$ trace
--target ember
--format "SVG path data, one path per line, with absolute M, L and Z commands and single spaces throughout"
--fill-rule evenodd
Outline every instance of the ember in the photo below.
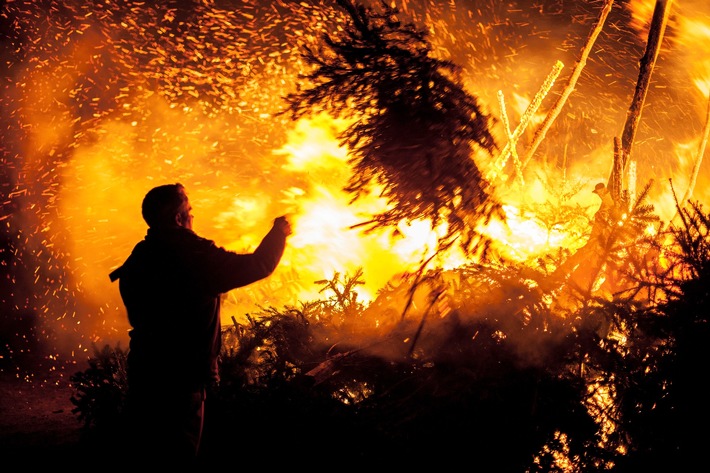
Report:
M 641 355 L 628 339 L 638 327 L 606 316 L 676 300 L 664 277 L 698 277 L 685 263 L 683 234 L 669 239 L 668 224 L 702 220 L 702 207 L 687 207 L 688 201 L 707 202 L 710 197 L 708 163 L 703 160 L 710 124 L 710 8 L 705 0 L 600 2 L 464 1 L 404 0 L 396 3 L 398 22 L 424 31 L 431 56 L 461 68 L 453 82 L 472 96 L 490 122 L 492 147 L 484 135 L 468 169 L 481 170 L 481 186 L 501 207 L 488 222 L 459 217 L 461 190 L 444 202 L 438 193 L 450 182 L 432 180 L 423 192 L 414 174 L 398 189 L 385 179 L 353 187 L 353 154 L 342 134 L 377 107 L 374 99 L 358 108 L 358 96 L 329 108 L 330 95 L 296 116 L 288 116 L 289 102 L 313 68 L 304 51 L 334 55 L 322 38 L 347 32 L 351 19 L 342 2 L 231 2 L 224 0 L 167 1 L 152 7 L 143 2 L 74 2 L 17 0 L 5 2 L 0 13 L 6 70 L 3 82 L 2 229 L 3 318 L 35 317 L 31 346 L 10 338 L 2 357 L 11 358 L 28 349 L 55 359 L 87 359 L 96 345 L 126 344 L 126 321 L 118 293 L 107 276 L 142 236 L 139 199 L 156 183 L 180 181 L 190 189 L 199 232 L 236 250 L 251 249 L 265 230 L 249 224 L 290 213 L 295 231 L 280 268 L 266 281 L 228 293 L 224 301 L 229 383 L 223 390 L 224 399 L 257 402 L 237 390 L 270 377 L 307 383 L 319 396 L 360 408 L 375 419 L 384 403 L 394 416 L 381 421 L 396 437 L 388 446 L 403 447 L 407 434 L 397 422 L 421 414 L 432 418 L 402 423 L 417 433 L 433 426 L 436 415 L 451 420 L 449 409 L 413 412 L 403 401 L 407 388 L 419 389 L 417 402 L 457 398 L 459 406 L 488 426 L 509 401 L 517 409 L 500 420 L 532 415 L 515 391 L 553 390 L 579 389 L 582 402 L 563 406 L 583 417 L 590 413 L 602 427 L 584 440 L 588 449 L 627 449 L 608 416 L 621 388 L 609 382 L 609 366 L 594 365 L 594 351 L 614 345 L 614 357 Z M 533 444 L 542 447 L 510 462 L 519 465 L 534 457 L 539 464 L 593 464 L 595 459 L 573 457 L 584 449 L 560 425 L 578 420 L 548 405 L 538 408 L 557 419 Z M 454 143 L 448 132 L 431 142 L 409 123 L 401 122 L 398 146 L 430 144 L 435 150 L 407 154 L 386 176 L 396 180 L 397 170 Z M 442 204 L 441 220 L 402 217 L 405 204 L 415 211 L 423 197 Z M 485 254 L 453 243 L 459 222 L 487 242 Z M 609 185 L 618 206 L 607 215 L 595 215 L 601 200 L 591 192 L 599 181 Z M 477 392 L 481 383 L 501 398 L 472 406 L 456 396 Z M 409 200 L 392 200 L 393 190 L 407 189 Z M 360 423 L 338 407 L 333 410 L 351 425 Z M 447 155 L 438 177 L 457 165 Z M 362 228 L 379 214 L 381 226 Z M 385 4 L 367 1 L 377 12 Z M 383 378 L 367 376 L 380 369 Z

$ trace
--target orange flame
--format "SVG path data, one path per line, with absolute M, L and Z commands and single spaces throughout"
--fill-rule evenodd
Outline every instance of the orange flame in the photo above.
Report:
M 187 187 L 195 212 L 195 230 L 232 250 L 252 250 L 277 215 L 290 214 L 295 229 L 282 264 L 269 280 L 228 294 L 225 318 L 253 312 L 257 304 L 279 306 L 320 297 L 315 281 L 362 268 L 366 284 L 358 288 L 363 301 L 370 301 L 389 280 L 414 268 L 433 251 L 437 231 L 427 222 L 403 222 L 395 229 L 365 234 L 352 227 L 387 205 L 374 194 L 352 204 L 342 189 L 350 176 L 346 151 L 336 138 L 347 122 L 323 115 L 293 123 L 280 119 L 281 98 L 293 88 L 303 67 L 298 50 L 330 23 L 318 2 L 290 2 L 294 18 L 279 17 L 277 7 L 259 10 L 256 2 L 247 2 L 238 10 L 221 10 L 211 2 L 201 2 L 191 14 L 201 21 L 186 25 L 177 13 L 148 8 L 141 2 L 129 2 L 119 21 L 102 10 L 102 3 L 47 7 L 47 2 L 9 2 L 2 12 L 12 19 L 17 36 L 28 34 L 27 51 L 13 67 L 13 85 L 1 99 L 17 137 L 7 136 L 19 162 L 13 196 L 28 204 L 15 220 L 1 215 L 0 222 L 16 225 L 37 265 L 29 279 L 50 288 L 36 299 L 40 311 L 64 330 L 82 332 L 93 322 L 91 341 L 108 332 L 124 339 L 125 319 L 117 288 L 109 282 L 107 273 L 121 262 L 146 232 L 140 214 L 140 202 L 147 189 L 160 183 L 180 181 Z M 512 18 L 480 18 L 482 9 L 447 19 L 439 2 L 430 2 L 422 19 L 432 26 L 432 40 L 438 53 L 464 52 L 452 60 L 467 67 L 464 79 L 494 106 L 496 90 L 502 90 L 517 105 L 509 112 L 513 130 L 535 93 L 525 87 L 527 79 L 537 87 L 563 45 L 541 33 L 497 38 L 503 29 L 530 25 L 524 10 L 506 13 Z M 493 222 L 485 229 L 509 258 L 524 259 L 580 244 L 581 223 L 546 228 L 528 203 L 544 203 L 552 197 L 548 183 L 526 177 L 525 189 L 499 189 L 510 225 Z M 612 97 L 612 124 L 597 119 L 581 138 L 577 129 L 561 128 L 547 134 L 550 142 L 590 141 L 584 162 L 545 165 L 549 155 L 530 174 L 563 175 L 559 182 L 582 181 L 585 186 L 575 202 L 592 214 L 598 203 L 590 188 L 607 178 L 613 150 L 611 138 L 599 146 L 593 139 L 612 128 L 620 134 L 626 97 Z M 703 116 L 710 91 L 707 1 L 674 3 L 678 9 L 672 23 L 679 62 L 692 68 L 693 107 Z M 676 146 L 677 156 L 664 157 L 682 177 L 693 166 L 695 143 L 686 141 Z M 628 3 L 635 16 L 648 23 L 654 2 L 640 0 Z M 435 261 L 443 268 L 456 268 L 467 261 L 455 251 Z M 643 122 L 659 142 L 673 139 L 658 122 Z M 569 124 L 585 118 L 588 111 L 578 108 L 566 118 Z M 590 61 L 603 66 L 610 54 L 601 48 Z M 535 39 L 538 47 L 515 50 L 513 43 Z M 601 88 L 620 82 L 633 84 L 634 78 L 606 78 Z M 672 213 L 671 196 L 661 195 L 662 211 Z M 414 15 L 420 6 L 406 1 L 404 10 Z M 476 28 L 453 28 L 473 18 Z M 710 186 L 698 182 L 704 199 Z M 539 71 L 526 71 L 527 64 L 539 64 Z M 575 58 L 559 57 L 568 65 Z

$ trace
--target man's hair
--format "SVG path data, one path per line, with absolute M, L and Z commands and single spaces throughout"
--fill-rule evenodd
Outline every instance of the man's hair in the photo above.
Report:
M 142 215 L 149 227 L 157 227 L 173 225 L 175 222 L 175 215 L 179 212 L 180 208 L 187 199 L 184 186 L 179 183 L 156 186 L 145 195 L 142 204 Z

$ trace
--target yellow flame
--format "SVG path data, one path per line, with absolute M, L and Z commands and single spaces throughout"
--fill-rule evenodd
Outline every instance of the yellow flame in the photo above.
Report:
M 187 186 L 195 212 L 195 230 L 229 248 L 249 251 L 259 242 L 274 217 L 289 213 L 295 230 L 281 266 L 267 282 L 232 292 L 225 317 L 254 310 L 255 303 L 282 305 L 321 296 L 312 282 L 362 268 L 366 285 L 359 288 L 362 298 L 369 301 L 393 276 L 410 271 L 431 254 L 443 229 L 431 229 L 430 221 L 403 222 L 395 229 L 365 234 L 351 227 L 386 207 L 376 193 L 354 202 L 342 190 L 351 175 L 347 150 L 340 146 L 338 135 L 349 123 L 324 115 L 293 122 L 276 119 L 286 92 L 292 90 L 303 63 L 299 56 L 302 43 L 319 41 L 312 31 L 293 26 L 292 42 L 276 42 L 259 21 L 247 24 L 250 47 L 240 48 L 243 32 L 238 11 L 218 9 L 211 1 L 198 5 L 200 22 L 187 36 L 176 35 L 169 29 L 172 13 L 153 8 L 120 16 L 122 23 L 91 23 L 98 18 L 77 7 L 66 34 L 57 34 L 43 2 L 9 2 L 19 30 L 36 33 L 36 40 L 28 44 L 27 61 L 13 65 L 16 77 L 3 100 L 26 138 L 7 136 L 8 142 L 21 158 L 17 187 L 12 194 L 45 195 L 41 206 L 32 201 L 22 212 L 24 234 L 40 235 L 32 254 L 41 261 L 29 280 L 52 287 L 38 305 L 49 319 L 74 319 L 71 300 L 103 324 L 125 319 L 117 288 L 107 278 L 109 270 L 121 263 L 146 230 L 140 215 L 140 202 L 147 189 L 160 183 L 180 181 Z M 546 188 L 526 176 L 526 189 L 504 199 L 508 226 L 493 221 L 485 230 L 511 258 L 523 259 L 558 248 L 578 245 L 569 228 L 545 228 L 521 203 L 532 191 L 541 203 L 549 196 Z M 692 85 L 705 96 L 695 104 L 703 115 L 710 87 L 709 34 L 706 0 L 675 2 L 673 22 L 675 44 L 688 44 L 681 54 L 670 55 L 692 71 Z M 611 140 L 589 152 L 584 162 L 572 164 L 563 172 L 601 181 L 606 179 L 614 145 Z M 500 83 L 500 71 L 516 72 L 519 61 L 506 66 L 493 57 L 476 59 L 476 71 L 492 71 L 491 78 L 467 77 L 474 89 L 485 94 L 485 82 Z M 688 175 L 698 145 L 692 142 L 666 161 L 681 164 L 673 177 Z M 654 0 L 635 0 L 628 3 L 641 31 L 651 20 Z M 534 99 L 515 84 L 506 92 L 519 116 Z M 455 250 L 435 262 L 446 269 L 459 266 L 467 260 Z M 495 42 L 494 27 L 480 23 L 490 47 L 508 48 L 505 41 Z M 435 32 L 454 38 L 443 18 L 430 17 L 427 22 L 438 26 Z M 432 38 L 442 52 L 455 45 L 437 33 Z M 256 8 L 245 4 L 243 14 L 257 20 Z M 578 139 L 576 135 L 562 132 L 548 140 Z M 305 19 L 326 28 L 324 18 L 304 15 Z M 151 35 L 155 28 L 166 33 L 156 43 Z M 107 36 L 80 33 L 100 28 Z M 590 192 L 581 205 L 596 205 Z M 121 73 L 120 80 L 106 76 L 106 71 Z M 117 69 L 103 68 L 102 56 Z M 699 193 L 710 187 L 698 182 Z M 309 13 L 318 10 L 300 2 Z M 279 131 L 288 133 L 285 145 Z M 458 29 L 455 36 L 468 41 Z M 72 5 L 62 11 L 69 16 Z

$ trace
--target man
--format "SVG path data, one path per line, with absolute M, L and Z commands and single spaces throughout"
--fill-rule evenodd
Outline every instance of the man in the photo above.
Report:
M 606 187 L 604 183 L 597 183 L 593 191 L 592 192 L 598 196 L 601 200 L 601 204 L 595 215 L 595 219 L 600 218 L 608 220 L 611 216 L 610 214 L 615 205 L 615 203 L 611 195 L 610 190 Z
M 192 209 L 184 187 L 180 183 L 156 186 L 146 194 L 142 203 L 142 215 L 149 228 L 144 239 L 137 244 L 124 264 L 109 275 L 112 281 L 119 280 L 119 288 L 131 327 L 127 366 L 128 390 L 126 404 L 128 454 L 137 459 L 156 465 L 172 464 L 183 467 L 195 461 L 199 452 L 203 426 L 204 403 L 207 388 L 219 382 L 218 359 L 221 347 L 220 303 L 222 294 L 265 278 L 275 270 L 284 252 L 287 236 L 291 234 L 291 225 L 285 217 L 275 218 L 273 226 L 252 254 L 239 254 L 217 246 L 213 241 L 198 236 L 192 229 Z
M 597 183 L 592 191 L 602 200 L 599 208 L 594 215 L 590 235 L 586 243 L 573 253 L 556 268 L 552 275 L 554 280 L 567 279 L 566 292 L 571 290 L 572 296 L 568 297 L 562 292 L 556 302 L 556 308 L 568 306 L 574 309 L 579 300 L 590 297 L 595 285 L 598 281 L 607 256 L 605 250 L 606 240 L 612 224 L 610 220 L 616 204 L 611 195 L 610 191 L 604 183 Z

